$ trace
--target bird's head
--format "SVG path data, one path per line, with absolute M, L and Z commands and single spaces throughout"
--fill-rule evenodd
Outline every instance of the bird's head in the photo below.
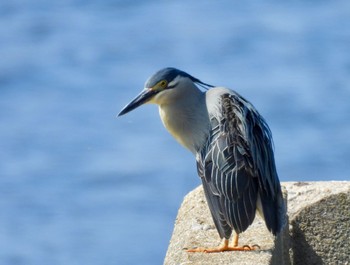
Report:
M 213 87 L 207 84 L 192 76 L 178 69 L 168 67 L 170 68 L 165 68 L 157 72 L 148 79 L 145 84 L 145 87 L 138 96 L 134 99 L 122 109 L 118 115 L 119 116 L 123 115 L 146 103 L 154 103 L 160 105 L 164 103 L 169 102 L 180 96 L 187 95 L 183 92 L 191 88 L 196 83 L 200 85 L 208 87 Z

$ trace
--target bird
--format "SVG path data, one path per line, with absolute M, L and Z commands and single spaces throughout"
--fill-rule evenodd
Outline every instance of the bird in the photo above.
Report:
M 122 109 L 117 116 L 121 116 L 144 104 L 152 103 L 158 105 L 160 117 L 164 126 L 177 141 L 195 156 L 198 174 L 201 180 L 207 204 L 217 231 L 222 241 L 218 246 L 207 248 L 200 247 L 187 249 L 188 252 L 203 252 L 210 253 L 214 252 L 256 250 L 259 245 L 238 245 L 239 234 L 243 232 L 252 224 L 257 212 L 261 215 L 265 222 L 267 229 L 275 236 L 281 232 L 286 222 L 286 210 L 282 195 L 280 183 L 275 164 L 274 149 L 271 130 L 265 120 L 251 103 L 235 91 L 225 87 L 215 87 L 177 68 L 168 67 L 160 70 L 148 78 L 141 93 Z M 235 231 L 232 243 L 228 242 Z

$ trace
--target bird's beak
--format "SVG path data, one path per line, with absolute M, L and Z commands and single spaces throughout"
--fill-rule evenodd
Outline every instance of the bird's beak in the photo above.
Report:
M 158 92 L 150 88 L 145 88 L 140 94 L 122 109 L 118 115 L 119 116 L 121 116 L 125 114 L 146 103 Z

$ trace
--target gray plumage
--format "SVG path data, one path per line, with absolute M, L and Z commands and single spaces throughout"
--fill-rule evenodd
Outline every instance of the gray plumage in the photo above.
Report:
M 119 115 L 122 115 L 147 102 L 158 104 L 161 118 L 164 125 L 175 138 L 195 155 L 197 164 L 198 174 L 201 179 L 208 204 L 216 227 L 221 238 L 230 238 L 233 228 L 237 234 L 245 231 L 254 220 L 257 209 L 264 219 L 267 227 L 274 235 L 281 231 L 285 223 L 285 210 L 279 181 L 275 164 L 271 132 L 263 117 L 258 113 L 254 106 L 237 93 L 226 88 L 211 86 L 184 72 L 174 68 L 166 68 L 161 70 L 148 79 L 141 94 L 137 97 L 122 110 Z M 211 88 L 207 91 L 201 91 L 196 85 Z

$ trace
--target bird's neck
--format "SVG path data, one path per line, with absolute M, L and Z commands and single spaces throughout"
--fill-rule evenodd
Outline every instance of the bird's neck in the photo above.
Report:
M 182 145 L 188 149 L 194 154 L 196 155 L 205 144 L 210 131 L 210 126 L 207 108 L 205 101 L 205 94 L 199 90 L 197 91 L 193 91 L 194 95 L 187 95 L 186 99 L 176 101 L 169 104 L 163 104 L 159 105 L 159 111 L 163 124 L 173 137 Z

